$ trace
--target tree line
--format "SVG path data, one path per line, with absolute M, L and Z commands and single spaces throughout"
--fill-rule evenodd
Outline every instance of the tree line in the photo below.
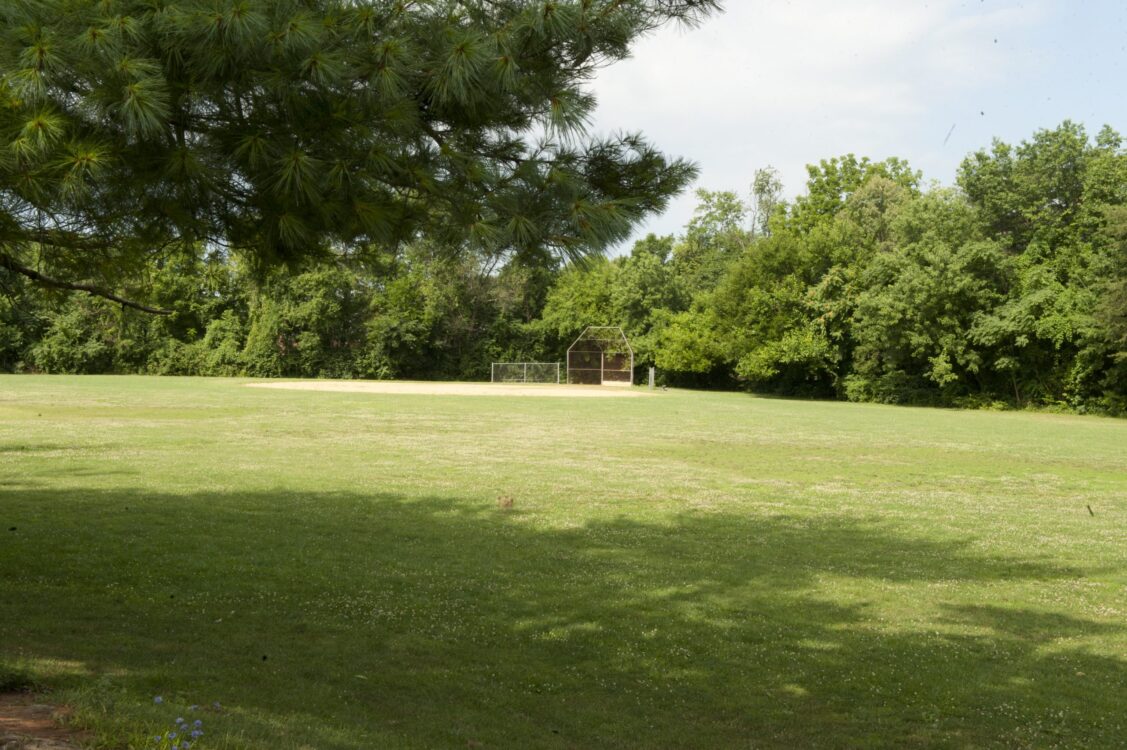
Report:
M 928 184 L 904 160 L 838 157 L 811 166 L 804 194 L 786 201 L 772 169 L 756 172 L 749 197 L 701 190 L 695 215 L 679 236 L 648 236 L 623 256 L 549 259 L 427 239 L 369 245 L 365 252 L 322 253 L 284 269 L 263 267 L 205 240 L 164 253 L 146 267 L 141 301 L 172 313 L 156 317 L 98 296 L 46 291 L 25 276 L 0 270 L 0 367 L 7 371 L 362 378 L 484 379 L 492 361 L 557 361 L 586 325 L 622 325 L 635 347 L 638 370 L 655 365 L 667 384 L 735 388 L 779 395 L 949 406 L 1047 406 L 1115 413 L 1127 411 L 1127 152 L 1118 133 L 1106 127 L 1092 139 L 1082 126 L 1068 121 L 1014 146 L 999 141 L 963 160 L 954 188 Z

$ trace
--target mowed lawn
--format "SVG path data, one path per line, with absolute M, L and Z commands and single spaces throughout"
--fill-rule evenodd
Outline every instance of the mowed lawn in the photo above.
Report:
M 206 733 L 197 748 L 463 748 L 1126 747 L 1127 731 L 1127 421 L 1046 414 L 965 412 L 761 399 L 745 395 L 673 391 L 629 399 L 397 396 L 253 389 L 240 380 L 0 376 L 0 684 L 36 683 L 72 705 L 103 747 L 140 747 L 179 716 L 204 718 Z

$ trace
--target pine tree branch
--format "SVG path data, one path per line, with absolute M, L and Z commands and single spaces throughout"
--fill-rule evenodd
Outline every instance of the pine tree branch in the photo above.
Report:
M 0 253 L 0 267 L 22 275 L 44 286 L 71 291 L 79 291 L 115 302 L 127 307 L 147 313 L 158 315 L 170 315 L 173 311 L 149 306 L 123 298 L 104 288 L 91 284 L 70 282 L 47 276 L 31 268 L 21 265 L 8 256 Z

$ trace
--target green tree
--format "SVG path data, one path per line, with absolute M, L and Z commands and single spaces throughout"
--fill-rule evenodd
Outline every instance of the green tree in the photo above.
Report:
M 776 211 L 784 207 L 783 194 L 783 185 L 780 174 L 774 167 L 769 166 L 756 170 L 751 186 L 751 213 L 752 233 L 757 236 L 766 236 L 770 234 L 770 222 Z
M 49 325 L 41 337 L 30 346 L 28 352 L 29 363 L 32 369 L 53 374 L 71 374 L 109 371 L 112 367 L 117 336 L 120 330 L 116 323 L 117 311 L 103 301 L 82 299 L 76 304 L 68 305 L 52 316 Z
M 592 140 L 583 135 L 595 101 L 585 86 L 598 68 L 626 57 L 635 39 L 671 21 L 695 22 L 716 9 L 716 0 L 363 0 L 36 0 L 0 4 L 0 267 L 48 286 L 81 290 L 152 310 L 122 295 L 138 292 L 151 256 L 172 245 L 229 247 L 262 266 L 370 246 L 390 247 L 425 236 L 446 246 L 512 250 L 532 259 L 583 256 L 624 238 L 643 217 L 659 209 L 696 175 L 692 164 L 668 159 L 636 133 Z
M 807 193 L 791 205 L 774 208 L 770 234 L 741 235 L 719 277 L 695 298 L 692 310 L 675 318 L 667 330 L 658 356 L 659 366 L 707 375 L 713 383 L 737 377 L 753 388 L 785 393 L 828 396 L 839 392 L 852 348 L 850 318 L 856 301 L 858 273 L 889 242 L 889 224 L 897 208 L 916 194 L 918 175 L 898 158 L 875 163 L 850 155 L 811 166 Z
M 972 331 L 984 315 L 989 315 L 1006 296 L 1011 282 L 1012 264 L 998 244 L 984 239 L 973 207 L 957 192 L 938 189 L 904 206 L 894 220 L 892 246 L 875 256 L 862 275 L 850 332 L 855 342 L 852 371 L 845 381 L 846 394 L 854 400 L 951 404 L 962 398 L 992 395 L 987 362 L 991 354 L 975 341 Z
M 1112 273 L 1103 289 L 1102 300 L 1096 312 L 1113 364 L 1108 369 L 1103 384 L 1109 393 L 1108 406 L 1120 412 L 1127 411 L 1127 206 L 1119 205 L 1108 209 L 1105 233 L 1109 241 Z
M 573 340 L 588 326 L 622 326 L 612 302 L 618 271 L 616 264 L 609 259 L 596 259 L 582 264 L 574 264 L 561 272 L 547 298 L 541 317 L 534 325 L 538 329 L 544 355 L 552 359 L 561 357 Z
M 699 189 L 696 193 L 699 202 L 680 242 L 675 245 L 673 255 L 676 273 L 685 289 L 690 295 L 708 292 L 714 287 L 729 265 L 740 253 L 750 240 L 751 234 L 745 227 L 749 208 L 734 192 Z
M 996 311 L 975 326 L 974 337 L 999 353 L 991 367 L 1008 375 L 1018 402 L 1079 404 L 1105 396 L 1107 369 L 1112 355 L 1098 313 L 1113 267 L 1113 243 L 1105 229 L 1110 208 L 1127 202 L 1127 161 L 1118 134 L 1106 127 L 1092 143 L 1082 126 L 1067 121 L 1056 129 L 1040 131 L 1016 148 L 997 141 L 990 152 L 980 152 L 964 161 L 958 180 L 986 222 L 988 234 L 997 239 L 1013 258 L 1016 279 L 1009 295 Z
M 376 279 L 368 278 L 373 287 L 366 325 L 368 342 L 358 372 L 371 376 L 446 379 L 478 379 L 488 375 L 491 361 L 514 358 L 512 349 L 520 349 L 524 335 L 520 320 L 529 305 L 536 309 L 541 279 L 521 266 L 506 266 L 498 271 L 491 260 L 464 253 L 453 253 L 432 243 L 420 242 L 408 247 L 389 272 Z
M 18 277 L 11 277 L 0 282 L 0 372 L 19 372 L 29 367 L 28 348 L 41 338 L 49 324 L 49 302 L 28 280 Z
M 358 280 L 355 272 L 345 267 L 326 264 L 299 274 L 276 274 L 253 298 L 250 305 L 246 343 L 242 358 L 247 373 L 260 376 L 355 377 L 356 350 L 364 345 L 366 316 L 370 297 Z M 234 337 L 236 322 L 231 316 L 218 318 L 208 329 L 208 337 L 229 343 Z M 230 359 L 225 357 L 214 364 L 225 366 Z
M 919 172 L 912 170 L 904 160 L 894 157 L 876 163 L 866 157 L 858 159 L 853 153 L 843 156 L 821 161 L 818 165 L 808 165 L 807 193 L 796 200 L 790 211 L 789 222 L 796 230 L 807 231 L 838 214 L 852 194 L 875 177 L 881 177 L 897 184 L 913 193 L 918 192 L 921 176 Z

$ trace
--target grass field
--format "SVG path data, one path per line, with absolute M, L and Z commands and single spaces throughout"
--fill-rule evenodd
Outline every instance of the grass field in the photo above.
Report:
M 660 393 L 645 399 L 584 399 L 400 396 L 251 389 L 234 380 L 0 376 L 0 684 L 36 683 L 72 705 L 106 748 L 138 747 L 178 716 L 203 716 L 207 732 L 197 748 L 461 748 L 1126 747 L 1127 732 L 1127 421 L 1042 414 L 961 412 L 759 399 L 737 394 Z

